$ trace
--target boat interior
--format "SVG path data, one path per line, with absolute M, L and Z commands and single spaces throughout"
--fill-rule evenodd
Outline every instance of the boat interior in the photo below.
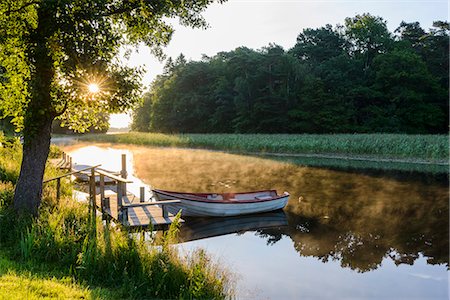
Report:
M 278 196 L 277 195 L 276 191 L 260 191 L 262 192 L 244 193 L 234 193 L 212 194 L 205 195 L 208 200 L 217 201 L 229 201 L 250 200 L 268 200 Z

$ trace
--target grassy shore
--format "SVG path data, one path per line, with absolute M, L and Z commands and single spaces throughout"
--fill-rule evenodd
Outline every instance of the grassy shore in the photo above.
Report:
M 248 153 L 298 154 L 310 154 L 339 157 L 348 156 L 363 158 L 398 159 L 437 162 L 447 162 L 449 155 L 449 143 L 447 135 L 416 135 L 394 134 L 331 134 L 323 135 L 301 134 L 297 135 L 279 134 L 187 134 L 171 135 L 155 133 L 147 133 L 129 132 L 131 133 L 109 135 L 99 134 L 81 136 L 80 139 L 91 141 L 143 145 L 177 147 L 200 148 Z
M 152 299 L 156 298 L 169 299 L 223 299 L 232 297 L 230 279 L 226 271 L 212 261 L 202 249 L 182 257 L 171 244 L 176 236 L 177 226 L 172 226 L 162 239 L 153 243 L 137 241 L 119 226 L 107 226 L 98 218 L 90 218 L 86 204 L 73 201 L 70 194 L 72 189 L 70 182 L 62 182 L 62 198 L 58 203 L 54 200 L 55 188 L 54 183 L 45 185 L 38 219 L 26 217 L 17 216 L 11 207 L 15 182 L 17 181 L 20 158 L 20 144 L 0 148 L 0 298 L 17 299 L 61 298 L 74 299 Z M 45 178 L 54 177 L 58 171 L 47 166 Z
M 106 289 L 98 288 L 88 288 L 88 286 L 76 283 L 71 276 L 66 276 L 61 272 L 49 272 L 49 268 L 44 265 L 39 266 L 35 263 L 27 263 L 16 261 L 11 259 L 0 250 L 0 299 L 15 299 L 19 300 L 24 299 L 30 300 L 39 299 L 103 299 L 114 298 L 114 294 Z

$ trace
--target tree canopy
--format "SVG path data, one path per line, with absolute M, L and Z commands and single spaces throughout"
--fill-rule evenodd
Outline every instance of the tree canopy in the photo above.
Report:
M 367 132 L 432 133 L 448 133 L 448 72 L 449 26 L 447 22 L 435 22 L 432 29 L 425 31 L 417 22 L 409 23 L 402 22 L 394 33 L 389 31 L 383 18 L 364 14 L 345 19 L 345 26 L 326 26 L 315 29 L 307 28 L 298 35 L 296 44 L 287 51 L 278 45 L 272 44 L 259 50 L 240 47 L 232 51 L 219 53 L 212 57 L 205 57 L 200 61 L 186 61 L 183 57 L 168 61 L 164 73 L 154 80 L 149 93 L 145 95 L 143 105 L 135 110 L 133 125 L 134 130 L 176 133 L 177 132 L 272 133 L 316 133 Z
M 61 117 L 64 123 L 82 131 L 92 125 L 87 119 L 95 119 L 99 111 L 120 112 L 127 110 L 135 103 L 140 95 L 140 70 L 121 65 L 116 58 L 121 46 L 145 43 L 157 55 L 162 55 L 162 49 L 170 40 L 173 29 L 166 20 L 178 16 L 182 24 L 203 28 L 206 24 L 200 13 L 211 1 L 204 0 L 188 1 L 122 1 L 102 0 L 96 1 L 50 0 L 5 0 L 0 3 L 0 64 L 2 68 L 0 91 L 1 104 L 0 109 L 4 116 L 13 116 L 13 123 L 22 128 L 27 120 L 35 120 L 30 114 L 41 114 Z M 39 97 L 41 91 L 51 96 L 35 110 L 29 108 L 32 103 L 31 98 Z M 86 87 L 92 82 L 101 86 L 98 94 L 90 93 Z M 30 123 L 26 130 L 33 127 Z M 88 113 L 91 118 L 86 118 Z

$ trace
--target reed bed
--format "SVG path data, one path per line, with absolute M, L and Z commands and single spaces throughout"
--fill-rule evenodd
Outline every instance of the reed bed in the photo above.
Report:
M 148 133 L 130 132 L 130 133 L 107 135 L 103 134 L 87 135 L 79 138 L 83 140 L 103 142 L 172 147 L 200 148 L 248 153 L 304 154 L 316 154 L 340 156 L 363 156 L 383 158 L 440 161 L 448 161 L 449 153 L 449 135 L 417 135 L 395 134 L 325 134 L 321 135 L 313 134 L 181 134 L 173 135 L 157 133 Z

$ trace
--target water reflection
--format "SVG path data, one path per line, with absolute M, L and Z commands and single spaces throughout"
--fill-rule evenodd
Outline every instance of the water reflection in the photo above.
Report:
M 194 192 L 207 191 L 223 192 L 245 190 L 276 189 L 280 192 L 290 191 L 291 197 L 285 211 L 286 226 L 280 224 L 270 227 L 270 219 L 249 217 L 247 227 L 244 219 L 214 221 L 210 220 L 189 221 L 181 229 L 180 238 L 185 241 L 235 232 L 253 230 L 270 245 L 285 237 L 290 237 L 299 256 L 314 257 L 324 262 L 337 260 L 342 267 L 364 272 L 379 268 L 384 259 L 390 259 L 396 264 L 412 264 L 423 255 L 429 264 L 441 264 L 449 266 L 449 231 L 448 174 L 433 175 L 416 172 L 389 172 L 384 177 L 382 170 L 370 173 L 354 171 L 349 172 L 300 166 L 290 162 L 283 162 L 267 159 L 199 150 L 150 148 L 133 146 L 127 146 L 127 151 L 133 155 L 135 175 L 146 183 L 161 189 L 190 191 Z M 89 152 L 89 156 L 106 157 L 103 153 Z M 68 150 L 72 151 L 81 146 L 71 146 Z
M 180 241 L 184 242 L 224 235 L 234 233 L 241 234 L 248 231 L 266 229 L 271 228 L 277 230 L 281 230 L 281 228 L 287 226 L 288 222 L 285 213 L 281 210 L 278 211 L 258 214 L 223 218 L 185 218 L 185 223 L 182 227 L 179 236 Z
M 298 193 L 303 191 L 305 200 L 297 203 L 291 203 L 287 208 L 287 215 L 289 226 L 283 233 L 291 238 L 299 255 L 316 257 L 324 261 L 339 260 L 342 266 L 363 272 L 379 268 L 384 257 L 389 257 L 397 264 L 412 264 L 422 253 L 429 264 L 444 264 L 448 267 L 449 206 L 448 201 L 448 189 L 439 183 L 403 181 L 338 172 L 315 172 L 309 176 L 308 182 L 298 189 Z M 259 233 L 264 237 L 278 234 L 266 230 Z

